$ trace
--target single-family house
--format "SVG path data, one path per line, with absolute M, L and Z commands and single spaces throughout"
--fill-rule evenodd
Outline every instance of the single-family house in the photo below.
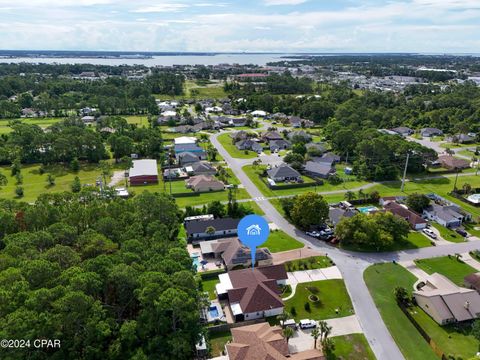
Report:
M 439 129 L 435 128 L 424 128 L 420 130 L 420 133 L 422 137 L 428 137 L 441 136 L 443 135 L 443 131 Z
M 298 182 L 302 180 L 301 174 L 299 172 L 288 165 L 283 164 L 278 166 L 277 166 L 267 170 L 268 177 L 276 182 L 282 182 L 287 181 L 294 182 Z
M 249 137 L 249 133 L 243 130 L 241 130 L 236 132 L 235 132 L 230 135 L 232 139 L 236 142 L 247 139 Z
M 421 230 L 427 227 L 427 221 L 419 215 L 404 205 L 399 204 L 395 202 L 390 202 L 384 205 L 384 209 L 390 212 L 396 216 L 401 218 L 407 221 L 412 229 L 417 230 Z
M 251 249 L 247 246 L 243 245 L 238 238 L 232 238 L 228 239 L 221 239 L 209 241 L 205 241 L 200 244 L 201 253 L 204 258 L 208 257 L 221 260 L 225 266 L 229 271 L 238 267 L 249 268 L 252 264 Z M 255 259 L 256 261 L 256 266 L 268 266 L 273 264 L 273 258 L 268 248 L 263 248 L 257 247 Z
M 231 118 L 229 122 L 229 125 L 236 127 L 241 127 L 246 126 L 247 120 L 246 118 Z
M 414 132 L 415 131 L 410 128 L 406 127 L 398 127 L 391 129 L 391 130 L 400 135 L 405 137 L 408 136 L 412 135 Z
M 266 142 L 269 142 L 273 140 L 281 140 L 283 139 L 282 135 L 275 131 L 266 131 L 262 136 L 262 140 Z
M 83 116 L 81 119 L 83 123 L 91 123 L 95 122 L 95 116 L 91 116 L 90 115 L 86 116 Z
M 192 145 L 197 143 L 197 138 L 193 137 L 182 136 L 174 139 L 174 144 L 177 145 Z
M 294 116 L 292 116 L 288 118 L 290 125 L 294 128 L 309 128 L 315 125 L 314 124 L 312 121 L 300 118 L 301 117 Z
M 293 131 L 288 134 L 288 139 L 292 141 L 294 139 L 300 139 L 304 142 L 307 143 L 311 141 L 312 137 L 311 135 L 306 132 L 302 130 L 298 131 Z
M 446 139 L 449 141 L 454 143 L 467 144 L 475 142 L 475 136 L 472 136 L 468 134 L 458 134 Z
M 421 279 L 424 284 L 420 289 L 413 292 L 413 295 L 418 305 L 440 325 L 476 319 L 480 317 L 480 296 L 476 290 L 459 287 L 447 278 L 439 273 L 433 273 L 425 279 Z
M 244 139 L 246 140 L 241 140 L 236 143 L 235 146 L 240 150 L 251 150 L 260 153 L 263 151 L 263 147 L 256 141 L 252 139 Z
M 326 179 L 332 175 L 334 175 L 336 172 L 335 168 L 330 164 L 328 163 L 322 163 L 310 161 L 307 161 L 307 162 L 304 167 L 304 170 L 305 174 L 311 177 L 315 177 L 319 178 Z
M 460 170 L 470 168 L 470 162 L 467 160 L 459 158 L 449 155 L 442 155 L 438 157 L 438 161 L 442 167 L 452 170 Z
M 199 146 L 195 143 L 191 143 L 187 144 L 175 144 L 174 147 L 175 154 L 179 154 L 184 152 L 197 153 L 203 153 L 205 152 L 203 148 Z
M 212 176 L 202 175 L 197 175 L 185 180 L 186 186 L 187 188 L 191 189 L 195 192 L 201 192 L 220 191 L 225 189 L 225 184 Z
M 216 174 L 217 171 L 210 163 L 201 161 L 203 162 L 197 161 L 199 162 L 196 162 L 192 163 L 185 167 L 185 171 L 190 175 L 208 175 L 212 176 Z
M 293 347 L 289 347 L 287 341 L 283 335 L 281 326 L 272 326 L 267 322 L 257 324 L 235 328 L 231 328 L 232 340 L 226 345 L 227 359 L 230 360 L 325 360 L 325 357 L 320 349 L 310 349 L 298 352 L 292 352 Z
M 253 269 L 234 270 L 224 274 L 219 275 L 220 282 L 216 285 L 216 290 L 219 300 L 228 299 L 230 309 L 236 322 L 276 316 L 282 313 L 284 308 L 283 302 L 280 296 L 280 290 L 279 285 L 285 285 L 288 277 L 283 264 L 264 267 L 257 267 Z
M 459 208 L 455 206 L 449 205 L 441 205 L 433 203 L 423 210 L 423 215 L 428 219 L 436 222 L 439 224 L 448 228 L 455 228 L 460 226 L 465 218 L 465 215 L 461 213 Z
M 406 196 L 388 196 L 384 197 L 381 197 L 379 200 L 379 204 L 382 206 L 384 206 L 391 202 L 403 203 L 406 199 Z
M 206 239 L 222 238 L 236 236 L 239 219 L 227 218 L 209 219 L 205 219 L 201 218 L 201 219 L 185 222 L 185 226 L 187 238 L 190 242 L 197 243 Z M 207 233 L 207 229 L 213 228 L 214 232 L 210 234 Z
M 320 157 L 316 157 L 312 158 L 312 161 L 317 162 L 324 163 L 328 163 L 333 164 L 338 163 L 341 161 L 341 157 L 339 155 L 329 152 L 324 154 Z
M 143 185 L 152 184 L 158 184 L 158 172 L 157 161 L 153 159 L 146 159 L 142 160 L 133 160 L 133 165 L 129 172 L 129 180 L 131 186 Z
M 289 141 L 282 139 L 280 140 L 273 140 L 269 142 L 269 147 L 272 152 L 277 152 L 277 151 L 289 149 L 291 147 L 291 143 Z
M 350 218 L 360 213 L 359 212 L 359 211 L 354 208 L 346 208 L 346 209 L 338 207 L 330 207 L 329 210 L 329 221 L 335 228 L 339 222 L 344 218 Z
M 480 272 L 476 272 L 468 275 L 464 277 L 464 283 L 466 287 L 476 290 L 478 292 L 480 292 Z
M 177 160 L 180 165 L 185 166 L 185 165 L 201 161 L 201 160 L 205 160 L 207 156 L 205 152 L 201 153 L 200 153 L 183 152 L 176 155 Z

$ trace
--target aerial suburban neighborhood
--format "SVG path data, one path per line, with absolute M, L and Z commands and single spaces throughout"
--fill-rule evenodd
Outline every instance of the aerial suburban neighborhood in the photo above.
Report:
M 480 56 L 474 53 L 478 47 L 478 6 L 475 2 L 411 0 L 375 3 L 267 0 L 227 3 L 172 0 L 167 2 L 76 1 L 1 2 L 0 59 L 0 359 L 159 360 L 480 360 Z M 165 51 L 137 51 L 142 48 Z

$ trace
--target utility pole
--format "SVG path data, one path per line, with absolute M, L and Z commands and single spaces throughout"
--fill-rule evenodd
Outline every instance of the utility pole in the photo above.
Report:
M 402 193 L 404 190 L 405 184 L 407 171 L 408 165 L 410 154 L 411 153 L 407 153 L 407 155 L 405 167 L 403 176 L 402 180 L 401 191 Z
M 458 167 L 457 170 L 455 180 L 454 187 L 453 191 L 456 192 L 457 188 L 457 184 L 459 172 L 459 171 Z

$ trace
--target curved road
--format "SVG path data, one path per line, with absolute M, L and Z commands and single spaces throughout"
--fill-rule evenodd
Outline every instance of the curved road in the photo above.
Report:
M 321 241 L 308 236 L 297 229 L 282 216 L 241 169 L 248 161 L 233 158 L 223 147 L 217 138 L 223 132 L 211 135 L 210 140 L 220 153 L 246 190 L 262 209 L 268 219 L 289 235 L 299 240 L 312 249 L 326 253 L 335 263 L 341 272 L 363 331 L 378 360 L 399 360 L 404 358 L 398 347 L 387 329 L 363 279 L 363 271 L 372 264 L 385 262 L 410 260 L 448 255 L 448 254 L 468 252 L 480 248 L 480 242 L 470 242 L 434 247 L 386 253 L 356 253 L 334 248 Z

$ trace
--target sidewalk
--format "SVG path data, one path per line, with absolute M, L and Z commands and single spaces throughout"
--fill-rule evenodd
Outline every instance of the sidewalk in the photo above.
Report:
M 461 256 L 461 260 L 465 262 L 468 265 L 472 267 L 478 271 L 480 271 L 480 262 L 475 259 L 467 252 L 468 253 L 462 253 Z
M 420 280 L 426 279 L 429 275 L 429 274 L 417 267 L 414 261 L 402 261 L 398 263 L 405 268 Z

